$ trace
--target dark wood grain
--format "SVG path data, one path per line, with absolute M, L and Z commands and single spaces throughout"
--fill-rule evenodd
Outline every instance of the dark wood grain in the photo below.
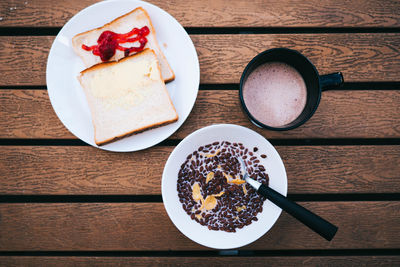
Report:
M 228 35 L 191 35 L 199 57 L 201 76 L 201 83 L 238 83 L 242 72 L 248 62 L 258 53 L 270 48 L 279 47 L 286 47 L 298 50 L 308 56 L 318 69 L 321 74 L 325 74 L 338 71 L 342 71 L 346 82 L 392 81 L 399 81 L 400 65 L 400 35 L 395 33 L 362 33 L 358 34 L 304 34 L 294 35 L 286 34 Z M 46 64 L 49 50 L 54 37 L 44 36 L 29 37 L 23 36 L 0 36 L 0 85 L 45 85 Z
M 380 0 L 366 1 L 348 1 L 342 0 L 336 1 L 322 0 L 324 1 L 312 0 L 307 1 L 295 0 L 269 1 L 251 1 L 240 0 L 234 2 L 218 0 L 195 1 L 169 0 L 171 1 L 151 0 L 150 2 L 167 11 L 186 27 L 400 27 L 400 5 L 398 1 L 392 0 L 386 0 L 383 4 Z M 1 1 L 0 6 L 1 19 L 0 26 L 21 26 L 60 27 L 78 11 L 96 2 L 96 0 L 87 0 L 57 1 L 57 5 L 53 5 L 50 0 L 38 0 L 34 1 Z
M 400 138 L 400 90 L 385 90 L 379 91 L 369 90 L 329 91 L 323 92 L 321 102 L 315 114 L 305 125 L 293 130 L 282 132 L 277 132 L 259 129 L 250 122 L 241 110 L 237 90 L 200 90 L 194 107 L 186 122 L 182 126 L 171 138 L 176 139 L 182 139 L 192 132 L 207 125 L 219 123 L 229 123 L 241 125 L 255 130 L 267 138 L 396 138 Z M 52 138 L 56 139 L 75 138 L 62 124 L 53 110 L 45 90 L 0 90 L 0 138 Z
M 65 204 L 37 203 L 27 204 L 0 204 L 0 250 L 5 251 L 60 251 L 78 250 L 89 251 L 98 250 L 105 251 L 146 250 L 150 251 L 165 250 L 201 250 L 208 249 L 195 243 L 181 234 L 168 218 L 162 203 L 71 203 Z M 291 249 L 371 249 L 384 248 L 391 249 L 400 247 L 399 233 L 400 229 L 400 202 L 395 201 L 389 202 L 382 201 L 378 202 L 320 202 L 300 203 L 338 226 L 339 230 L 331 243 L 325 240 L 285 213 L 283 213 L 269 233 L 244 249 L 268 250 Z
M 90 147 L 46 146 L 2 146 L 0 157 L 0 194 L 9 195 L 118 195 L 161 195 L 161 180 L 163 168 L 168 157 L 173 147 L 156 147 L 143 151 L 132 153 L 112 153 L 103 151 Z M 289 194 L 381 193 L 400 193 L 400 151 L 398 146 L 278 146 L 276 147 L 284 162 L 287 173 Z
M 279 256 L 267 257 L 182 257 L 73 257 L 62 257 L 58 256 L 50 257 L 40 257 L 28 256 L 20 257 L 6 256 L 0 258 L 0 262 L 9 267 L 16 266 L 62 266 L 66 267 L 71 266 L 137 266 L 197 266 L 204 265 L 206 260 L 208 266 L 243 266 L 244 264 L 247 266 L 337 266 L 396 266 L 400 265 L 400 256 L 301 256 L 283 257 Z

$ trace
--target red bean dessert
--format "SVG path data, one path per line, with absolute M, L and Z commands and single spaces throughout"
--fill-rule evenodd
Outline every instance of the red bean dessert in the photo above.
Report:
M 264 166 L 260 163 L 260 159 L 257 152 L 258 148 L 249 149 L 245 147 L 240 143 L 231 143 L 227 141 L 223 141 L 201 146 L 195 151 L 187 156 L 179 171 L 177 186 L 178 196 L 184 210 L 192 219 L 211 230 L 220 230 L 228 232 L 233 232 L 246 226 L 257 220 L 257 214 L 262 211 L 265 198 L 257 193 L 250 185 L 246 183 L 241 172 L 241 166 L 237 158 L 242 158 L 245 163 L 247 171 L 251 178 L 267 185 L 269 180 Z M 266 158 L 266 154 L 260 154 L 261 158 Z

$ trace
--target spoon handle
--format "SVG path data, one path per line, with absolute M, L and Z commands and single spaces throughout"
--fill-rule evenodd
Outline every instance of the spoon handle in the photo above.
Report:
M 275 204 L 300 221 L 314 231 L 329 241 L 332 240 L 338 229 L 339 228 L 329 222 L 308 210 L 287 198 L 269 187 L 262 184 L 257 191 Z

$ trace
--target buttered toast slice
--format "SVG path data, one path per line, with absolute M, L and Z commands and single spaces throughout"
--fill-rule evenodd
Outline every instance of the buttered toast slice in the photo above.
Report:
M 87 69 L 88 68 L 98 63 L 102 63 L 100 56 L 94 55 L 91 51 L 87 51 L 81 47 L 84 45 L 89 46 L 98 45 L 97 41 L 102 33 L 106 31 L 111 31 L 118 34 L 124 34 L 130 32 L 134 28 L 140 28 L 147 26 L 150 31 L 148 35 L 146 36 L 147 42 L 144 48 L 152 49 L 156 53 L 161 69 L 161 74 L 165 82 L 172 81 L 175 77 L 174 73 L 160 48 L 156 38 L 156 33 L 149 16 L 145 9 L 139 7 L 126 14 L 121 16 L 99 28 L 78 34 L 72 38 L 72 45 L 75 52 L 83 61 Z M 107 61 L 117 61 L 125 57 L 125 52 L 117 49 L 112 57 Z M 124 47 L 136 47 L 140 46 L 139 41 L 127 42 L 120 45 Z
M 91 112 L 94 129 L 94 137 L 96 145 L 103 145 L 126 136 L 159 126 L 174 122 L 178 120 L 178 116 L 176 111 L 170 98 L 161 74 L 156 54 L 153 50 L 147 49 L 137 54 L 126 57 L 117 62 L 108 62 L 99 64 L 82 71 L 78 78 L 83 88 Z

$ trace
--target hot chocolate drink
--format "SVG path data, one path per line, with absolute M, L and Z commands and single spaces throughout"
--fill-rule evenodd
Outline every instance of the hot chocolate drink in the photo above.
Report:
M 277 127 L 283 126 L 295 120 L 302 112 L 305 106 L 307 97 L 307 92 L 306 85 L 302 77 L 298 71 L 290 65 L 280 62 L 268 62 L 257 67 L 248 77 L 243 86 L 243 99 L 248 110 L 256 120 L 268 126 Z

